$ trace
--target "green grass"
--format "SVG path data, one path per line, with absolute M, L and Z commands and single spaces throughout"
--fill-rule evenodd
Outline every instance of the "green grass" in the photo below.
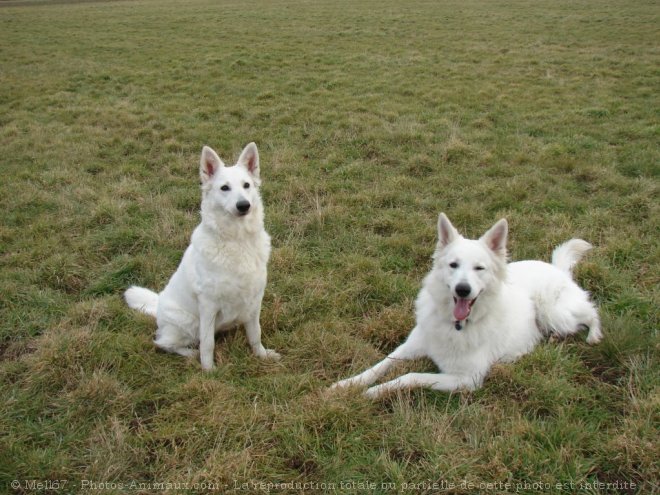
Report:
M 509 0 L 269 2 L 138 0 L 129 2 L 4 2 L 0 4 L 0 204 L 3 214 L 0 230 L 0 490 L 34 494 L 24 480 L 68 480 L 66 492 L 86 491 L 83 482 L 117 483 L 214 483 L 223 493 L 330 492 L 333 485 L 347 493 L 410 493 L 410 483 L 431 494 L 433 483 L 444 483 L 448 493 L 557 491 L 591 493 L 618 491 L 595 483 L 634 482 L 637 493 L 657 493 L 659 476 L 658 277 L 660 270 L 658 39 L 658 2 Z M 330 396 L 323 392 L 332 382 L 371 365 L 404 339 L 414 322 L 412 303 L 430 264 L 438 212 L 444 211 L 467 236 L 477 236 L 502 216 L 509 218 L 512 259 L 547 258 L 556 244 L 576 235 L 596 246 L 576 275 L 600 306 L 606 340 L 592 349 L 580 338 L 544 344 L 516 364 L 497 366 L 481 391 L 451 395 L 419 390 L 368 403 L 355 392 Z M 229 162 L 253 139 L 260 148 L 267 227 L 274 245 L 262 317 L 265 344 L 284 354 L 279 364 L 261 362 L 251 356 L 241 330 L 220 338 L 216 350 L 217 370 L 206 375 L 195 362 L 156 352 L 151 342 L 155 323 L 125 308 L 120 295 L 131 282 L 161 289 L 175 268 L 198 218 L 197 162 L 202 145 L 210 144 Z M 424 361 L 408 366 L 417 370 L 433 369 Z M 257 483 L 319 484 L 274 487 Z M 156 487 L 142 486 L 144 493 L 163 492 Z

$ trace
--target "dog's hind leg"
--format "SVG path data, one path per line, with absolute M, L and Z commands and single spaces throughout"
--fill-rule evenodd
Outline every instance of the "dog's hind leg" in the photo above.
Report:
M 386 383 L 369 388 L 364 395 L 370 398 L 378 398 L 392 391 L 399 390 L 417 388 L 428 388 L 439 391 L 452 392 L 460 389 L 473 390 L 480 387 L 483 381 L 483 377 L 462 376 L 440 373 L 409 373 Z
M 401 361 L 422 357 L 424 353 L 419 351 L 408 339 L 384 359 L 371 368 L 357 375 L 340 381 L 331 386 L 332 389 L 343 388 L 354 386 L 367 386 L 373 383 L 384 375 Z
M 159 328 L 154 343 L 158 347 L 164 351 L 178 354 L 187 357 L 197 357 L 198 351 L 189 347 L 190 345 L 194 344 L 193 340 L 189 338 L 177 327 L 173 325 L 167 325 Z
M 600 319 L 596 308 L 590 303 L 586 303 L 582 309 L 581 314 L 577 315 L 577 316 L 581 322 L 581 326 L 585 326 L 588 328 L 587 343 L 592 344 L 597 344 L 602 340 L 603 336 L 600 324 Z
M 587 342 L 590 344 L 596 344 L 603 338 L 598 312 L 594 305 L 582 294 L 576 294 L 574 293 L 561 298 L 557 305 L 546 313 L 546 326 L 550 333 L 562 338 L 576 333 L 583 330 L 588 330 Z M 570 299 L 570 295 L 576 296 Z

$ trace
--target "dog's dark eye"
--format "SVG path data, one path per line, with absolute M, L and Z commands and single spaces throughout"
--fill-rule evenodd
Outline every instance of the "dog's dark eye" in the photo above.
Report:
M 229 191 L 230 189 L 231 188 L 227 185 L 222 185 L 220 189 L 223 191 Z
M 250 188 L 250 184 L 249 183 L 245 183 L 243 187 L 245 188 L 243 189 L 248 189 Z
M 480 271 L 485 270 L 485 267 L 481 266 L 477 266 L 476 265 L 475 270 Z
M 454 269 L 459 267 L 457 266 L 459 266 L 457 262 L 453 262 L 449 264 L 450 268 Z

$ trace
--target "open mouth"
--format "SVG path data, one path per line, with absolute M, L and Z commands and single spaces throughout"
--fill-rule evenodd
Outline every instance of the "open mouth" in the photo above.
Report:
M 455 305 L 453 311 L 453 315 L 456 321 L 463 321 L 467 319 L 471 311 L 472 307 L 476 300 L 478 296 L 472 299 L 454 297 Z

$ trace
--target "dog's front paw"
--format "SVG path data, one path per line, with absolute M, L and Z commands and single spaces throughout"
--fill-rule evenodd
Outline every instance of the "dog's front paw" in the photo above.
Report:
M 259 353 L 258 356 L 262 359 L 275 361 L 279 361 L 281 359 L 281 355 L 279 353 L 272 349 L 264 349 L 263 352 Z
M 369 399 L 375 400 L 381 398 L 388 390 L 382 385 L 378 385 L 369 388 L 363 392 L 363 396 Z
M 345 389 L 357 385 L 353 379 L 351 378 L 346 378 L 348 379 L 341 380 L 335 383 L 328 388 L 331 390 Z
M 201 366 L 204 372 L 211 372 L 215 370 L 216 368 L 215 364 L 213 363 L 209 364 L 205 363 L 202 363 Z

